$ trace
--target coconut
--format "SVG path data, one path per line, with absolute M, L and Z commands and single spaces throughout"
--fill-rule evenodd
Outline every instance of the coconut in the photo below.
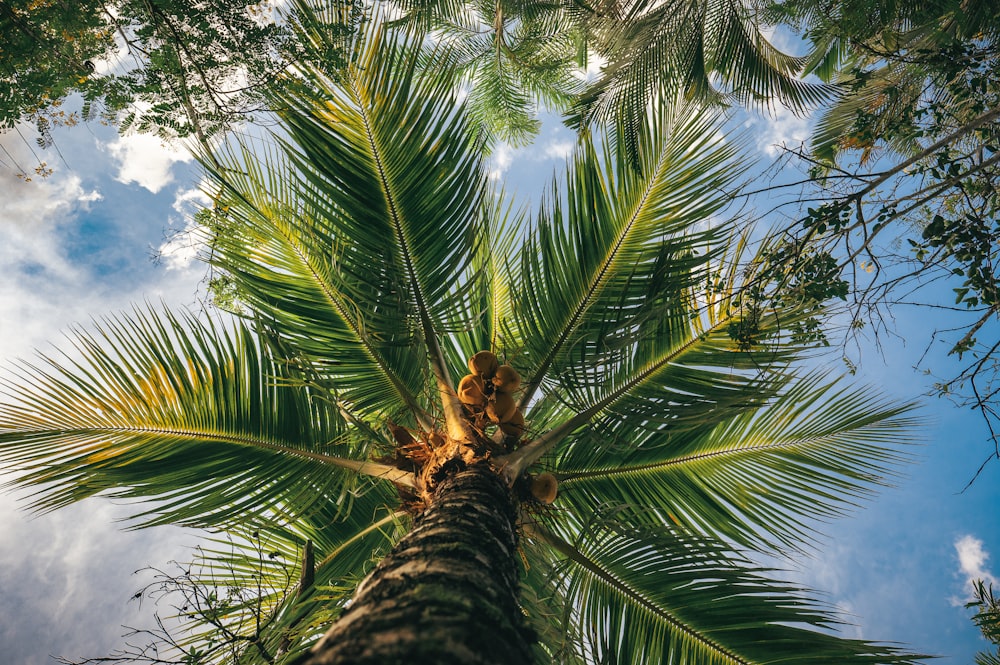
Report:
M 509 365 L 499 365 L 492 380 L 495 390 L 509 394 L 515 392 L 520 386 L 521 382 L 521 378 L 519 374 L 514 368 Z
M 506 393 L 494 393 L 493 399 L 488 402 L 486 409 L 487 416 L 495 423 L 500 424 L 509 422 L 517 410 L 513 397 Z
M 530 478 L 530 492 L 540 503 L 550 504 L 555 500 L 557 493 L 558 481 L 552 474 L 546 472 Z
M 525 420 L 520 410 L 515 408 L 514 413 L 508 421 L 499 423 L 500 429 L 505 435 L 520 438 L 524 432 L 525 426 Z
M 492 352 L 483 350 L 478 352 L 471 357 L 468 362 L 468 366 L 471 373 L 485 378 L 490 380 L 495 374 L 498 367 L 498 361 L 496 357 Z
M 458 397 L 461 402 L 466 405 L 483 407 L 487 404 L 487 399 L 484 389 L 484 380 L 479 376 L 470 374 L 463 377 L 459 384 L 457 392 Z

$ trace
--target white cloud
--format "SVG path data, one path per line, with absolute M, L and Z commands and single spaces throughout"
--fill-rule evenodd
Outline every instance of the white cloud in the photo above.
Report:
M 546 162 L 557 160 L 561 161 L 568 158 L 576 146 L 576 137 L 567 130 L 558 126 L 554 129 L 549 128 L 537 140 L 530 144 L 522 147 L 515 147 L 503 142 L 497 142 L 489 159 L 488 170 L 489 177 L 494 180 L 498 180 L 505 176 L 511 168 L 515 161 L 519 163 L 519 169 L 534 170 L 525 163 L 532 162 L 539 166 Z
M 204 244 L 202 240 L 203 236 L 203 229 L 195 223 L 191 223 L 183 229 L 171 235 L 158 249 L 158 255 L 168 270 L 175 271 L 185 271 L 197 267 L 199 253 Z
M 34 179 L 30 182 L 19 179 L 13 170 L 0 167 L 0 265 L 5 267 L 0 273 L 0 349 L 5 356 L 25 355 L 43 334 L 52 335 L 51 321 L 75 302 L 81 302 L 81 293 L 74 288 L 84 282 L 84 272 L 68 258 L 65 243 L 70 223 L 78 213 L 85 211 L 103 197 L 99 191 L 85 189 L 79 176 L 61 169 L 46 179 Z M 9 133 L 0 137 L 3 150 L 17 163 L 28 165 L 37 159 Z
M 154 193 L 158 192 L 173 180 L 171 169 L 176 162 L 189 162 L 193 157 L 188 151 L 165 144 L 158 137 L 147 134 L 130 134 L 119 138 L 108 146 L 112 156 L 118 163 L 117 180 L 125 184 L 136 183 Z
M 799 35 L 785 26 L 767 26 L 765 25 L 761 27 L 761 34 L 776 48 L 783 52 L 794 55 L 803 55 L 809 51 L 809 44 Z
M 503 143 L 498 143 L 491 154 L 488 172 L 491 179 L 497 180 L 501 178 L 510 167 L 513 161 L 515 151 L 509 144 Z
M 202 186 L 177 191 L 172 208 L 181 215 L 181 223 L 184 228 L 173 233 L 158 247 L 158 254 L 168 270 L 175 271 L 196 270 L 203 273 L 205 268 L 198 262 L 199 254 L 204 245 L 204 229 L 194 221 L 194 214 L 201 208 L 211 204 L 211 200 L 204 192 Z M 178 220 L 171 219 L 172 224 Z
M 190 558 L 194 534 L 173 528 L 125 532 L 115 523 L 130 512 L 107 501 L 87 501 L 36 519 L 29 518 L 9 496 L 0 496 L 0 528 L 5 536 L 0 541 L 0 586 L 4 591 L 5 620 L 0 627 L 0 642 L 7 662 L 25 665 L 50 665 L 53 661 L 49 654 L 73 659 L 104 656 L 122 644 L 123 625 L 153 627 L 152 605 L 129 602 L 130 598 L 149 578 L 132 572 L 147 566 L 166 563 L 169 559 L 185 560 Z
M 566 159 L 572 152 L 574 145 L 573 141 L 568 141 L 551 140 L 546 145 L 544 149 L 544 154 L 546 158 L 553 159 Z
M 60 164 L 53 175 L 26 182 L 16 176 L 18 171 L 29 170 L 46 154 L 33 155 L 28 145 L 15 133 L 0 134 L 0 143 L 7 167 L 0 163 L 0 263 L 4 268 L 0 273 L 0 358 L 30 357 L 35 348 L 47 349 L 50 342 L 59 342 L 61 332 L 74 323 L 87 321 L 92 315 L 123 310 L 133 303 L 161 296 L 173 302 L 191 302 L 201 276 L 196 269 L 161 276 L 162 281 L 152 285 L 154 266 L 150 263 L 148 276 L 134 272 L 126 278 L 116 278 L 107 271 L 128 265 L 139 271 L 148 252 L 148 228 L 161 229 L 167 225 L 167 211 L 147 210 L 145 215 L 123 217 L 126 231 L 113 233 L 103 245 L 94 242 L 94 231 L 87 229 L 88 213 L 92 208 L 105 229 L 117 228 L 107 220 L 135 203 L 115 182 L 101 187 L 109 191 L 101 192 L 73 170 L 85 163 L 88 173 L 109 172 L 109 152 L 94 151 L 93 137 L 79 132 L 60 137 L 60 149 L 70 164 Z M 177 207 L 193 200 L 194 193 L 178 196 Z M 143 192 L 134 192 L 141 197 L 149 197 Z M 159 293 L 149 293 L 154 286 Z
M 954 544 L 959 564 L 958 574 L 963 578 L 963 597 L 953 597 L 950 602 L 956 606 L 962 606 L 973 598 L 974 583 L 978 580 L 982 580 L 988 585 L 996 585 L 999 579 L 985 566 L 991 555 L 983 548 L 983 541 L 971 535 L 967 534 L 956 540 Z
M 61 173 L 44 180 L 37 179 L 27 182 L 19 178 L 9 170 L 0 168 L 0 219 L 5 227 L 16 227 L 26 234 L 39 235 L 50 232 L 53 224 L 78 208 L 86 208 L 88 204 L 102 199 L 101 193 L 96 190 L 86 191 L 82 186 L 81 179 L 75 175 L 66 175 Z
M 585 69 L 578 69 L 573 71 L 572 75 L 580 80 L 590 82 L 596 80 L 599 76 L 603 67 L 607 64 L 607 59 L 597 53 L 589 52 L 587 59 L 587 64 Z
M 172 208 L 178 213 L 186 217 L 190 217 L 201 208 L 211 203 L 211 198 L 205 193 L 206 185 L 204 183 L 191 188 L 177 191 Z
M 77 200 L 79 202 L 84 204 L 102 200 L 103 196 L 100 192 L 96 190 L 91 190 L 93 191 L 82 194 Z
M 767 117 L 758 117 L 750 122 L 756 134 L 758 149 L 770 157 L 776 157 L 782 153 L 782 146 L 791 149 L 795 149 L 803 145 L 808 139 L 810 135 L 810 118 L 798 116 L 789 109 L 780 106 L 773 109 Z
M 131 303 L 166 301 L 170 305 L 193 300 L 199 278 L 194 269 L 183 273 L 168 273 L 144 260 L 150 240 L 166 223 L 169 210 L 142 207 L 152 198 L 146 192 L 97 178 L 113 169 L 110 152 L 95 150 L 93 135 L 78 128 L 59 136 L 60 151 L 66 158 L 50 177 L 26 182 L 16 176 L 17 171 L 30 171 L 39 159 L 55 157 L 40 152 L 36 157 L 16 133 L 0 134 L 0 265 L 0 373 L 9 378 L 8 362 L 17 357 L 30 358 L 35 347 L 49 352 L 53 343 L 75 355 L 60 333 L 71 325 L 127 308 Z M 125 533 L 115 521 L 130 510 L 107 502 L 89 501 L 32 520 L 18 510 L 14 498 L 0 493 L 0 617 L 0 649 L 5 661 L 22 665 L 49 665 L 53 654 L 74 658 L 105 655 L 121 642 L 122 624 L 151 626 L 147 608 L 127 601 L 141 583 L 131 573 L 138 568 L 190 555 L 184 545 L 194 539 L 184 531 L 159 529 Z M 178 206 L 194 197 L 181 195 Z M 102 182 L 100 192 L 91 183 Z

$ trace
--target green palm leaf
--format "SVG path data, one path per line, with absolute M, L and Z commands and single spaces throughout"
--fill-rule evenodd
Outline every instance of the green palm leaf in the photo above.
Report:
M 929 90 L 926 73 L 919 67 L 891 63 L 876 68 L 868 73 L 865 85 L 856 91 L 842 96 L 820 116 L 810 142 L 810 147 L 819 159 L 833 163 L 841 150 L 860 149 L 862 162 L 868 162 L 878 149 L 871 136 L 885 137 L 887 146 L 903 156 L 921 151 L 920 134 L 915 123 L 909 115 L 919 99 L 943 103 L 958 113 L 965 111 L 960 101 L 950 99 L 945 89 L 937 88 Z M 868 126 L 860 127 L 862 120 Z
M 573 123 L 584 126 L 592 122 L 605 123 L 614 119 L 628 137 L 636 129 L 650 104 L 684 98 L 702 103 L 724 103 L 735 100 L 753 107 L 770 107 L 776 100 L 800 112 L 826 99 L 834 89 L 828 86 L 805 83 L 797 78 L 805 63 L 804 59 L 789 56 L 776 49 L 761 33 L 761 20 L 746 3 L 728 1 L 655 3 L 639 0 L 616 8 L 616 13 L 598 13 L 589 20 L 596 48 L 608 61 L 600 77 L 580 99 L 571 115 Z
M 515 145 L 527 143 L 538 131 L 540 124 L 537 116 L 539 108 L 563 109 L 571 104 L 583 85 L 576 75 L 582 33 L 563 3 L 510 0 L 457 3 L 449 1 L 404 0 L 396 3 L 407 15 L 393 24 L 413 25 L 429 31 L 451 49 L 455 66 L 456 82 L 469 90 L 467 114 L 480 129 L 487 147 L 498 139 Z
M 10 485 L 42 487 L 33 494 L 31 506 L 48 511 L 94 495 L 157 500 L 155 507 L 139 515 L 144 525 L 171 523 L 210 527 L 234 522 L 250 514 L 288 520 L 358 491 L 386 497 L 387 490 L 359 477 L 358 472 L 383 473 L 396 480 L 406 480 L 396 469 L 364 461 L 374 442 L 349 433 L 338 411 L 325 394 L 317 394 L 272 356 L 245 326 L 228 327 L 184 317 L 136 311 L 132 316 L 106 320 L 94 334 L 76 333 L 76 351 L 80 358 L 43 358 L 41 363 L 21 363 L 16 374 L 3 382 L 4 401 L 0 406 L 0 460 L 16 474 Z
M 224 185 L 226 213 L 235 219 L 218 240 L 217 261 L 235 279 L 238 289 L 293 345 L 336 380 L 359 416 L 394 414 L 401 399 L 422 425 L 427 426 L 423 377 L 428 368 L 434 371 L 440 391 L 452 384 L 438 344 L 438 331 L 460 324 L 467 329 L 472 322 L 455 322 L 456 313 L 468 311 L 469 288 L 463 279 L 476 245 L 475 224 L 486 183 L 480 156 L 450 86 L 446 56 L 430 56 L 439 66 L 420 67 L 419 38 L 386 38 L 375 20 L 364 24 L 348 64 L 333 75 L 304 67 L 303 78 L 276 101 L 284 108 L 289 140 L 282 143 L 282 153 L 261 170 L 249 166 L 248 153 L 224 161 L 214 175 Z
M 306 196 L 324 196 L 315 202 L 353 251 L 344 257 L 343 268 L 359 267 L 369 271 L 381 261 L 394 266 L 384 286 L 398 287 L 416 315 L 441 323 L 455 296 L 449 293 L 469 261 L 475 241 L 474 227 L 468 223 L 478 210 L 485 190 L 481 156 L 452 91 L 446 54 L 431 55 L 432 66 L 420 69 L 419 37 L 402 40 L 385 37 L 373 26 L 375 33 L 358 39 L 358 52 L 338 82 L 315 70 L 306 72 L 306 82 L 317 89 L 312 95 L 296 88 L 285 99 L 290 109 L 286 120 L 292 141 L 285 148 L 300 169 Z
M 519 336 L 511 325 L 513 304 L 512 275 L 516 273 L 516 244 L 525 232 L 525 215 L 523 210 L 514 210 L 512 202 L 503 191 L 488 191 L 481 214 L 481 220 L 477 228 L 477 235 L 482 241 L 476 243 L 465 281 L 470 285 L 470 298 L 466 299 L 467 311 L 457 310 L 450 326 L 448 362 L 451 367 L 465 367 L 468 359 L 479 350 L 494 349 L 503 357 L 515 355 L 520 347 Z
M 674 662 L 678 663 L 763 665 L 768 663 L 803 664 L 852 662 L 878 664 L 915 662 L 916 657 L 889 647 L 835 636 L 824 632 L 838 623 L 827 610 L 796 587 L 764 578 L 766 571 L 728 553 L 722 546 L 672 530 L 628 527 L 618 515 L 613 520 L 575 529 L 562 522 L 568 534 L 564 537 L 541 525 L 534 528 L 534 537 L 551 547 L 554 564 L 562 574 L 569 601 L 564 629 L 579 636 L 586 642 L 590 662 L 633 663 Z
M 687 121 L 666 112 L 657 113 L 642 135 L 639 170 L 631 167 L 625 147 L 599 152 L 585 141 L 576 152 L 564 193 L 553 189 L 522 252 L 515 290 L 514 322 L 524 342 L 517 367 L 528 377 L 520 403 L 529 404 L 539 386 L 554 387 L 561 378 L 585 368 L 603 367 L 619 361 L 639 321 L 672 294 L 677 295 L 699 277 L 696 267 L 705 265 L 714 240 L 724 232 L 702 224 L 727 203 L 726 191 L 741 171 L 734 163 L 735 146 L 714 140 L 717 117 L 695 112 Z
M 552 550 L 547 544 L 535 538 L 525 537 L 519 542 L 524 567 L 520 592 L 520 602 L 528 623 L 539 637 L 536 653 L 537 663 L 557 663 L 561 665 L 583 665 L 587 664 L 585 641 L 571 623 L 572 602 L 564 583 L 564 572 L 558 564 L 553 562 Z
M 780 311 L 756 311 L 744 305 L 741 296 L 754 286 L 754 277 L 738 282 L 734 278 L 744 264 L 739 251 L 725 253 L 721 262 L 729 263 L 731 272 L 727 285 L 718 284 L 708 271 L 698 273 L 717 283 L 676 291 L 665 288 L 644 298 L 646 310 L 635 316 L 615 363 L 581 364 L 561 376 L 563 399 L 576 415 L 562 426 L 565 431 L 591 420 L 612 438 L 620 434 L 627 438 L 642 431 L 667 427 L 673 432 L 704 424 L 706 418 L 718 418 L 733 408 L 746 408 L 764 403 L 784 381 L 785 366 L 803 349 L 789 340 L 786 329 L 803 316 L 794 305 L 783 306 Z M 671 285 L 684 282 L 669 272 L 664 282 Z M 675 261 L 664 262 L 673 268 Z
M 215 233 L 213 263 L 233 279 L 240 297 L 293 347 L 292 361 L 297 356 L 308 362 L 325 380 L 336 382 L 353 413 L 385 412 L 404 422 L 419 418 L 425 412 L 421 398 L 423 368 L 417 358 L 395 336 L 413 337 L 397 318 L 385 333 L 358 304 L 351 283 L 343 284 L 353 276 L 339 270 L 339 258 L 345 251 L 328 225 L 322 225 L 323 216 L 306 202 L 298 202 L 290 184 L 295 178 L 293 169 L 280 158 L 258 147 L 254 157 L 249 150 L 219 161 L 227 165 L 226 196 L 221 199 Z
M 677 428 L 670 424 L 660 428 L 629 432 L 622 428 L 593 428 L 582 431 L 550 465 L 560 481 L 560 496 L 579 515 L 587 515 L 597 501 L 620 503 L 663 522 L 672 522 L 700 533 L 754 547 L 776 544 L 795 547 L 814 538 L 814 520 L 834 518 L 872 494 L 872 485 L 884 484 L 884 470 L 907 460 L 898 447 L 917 422 L 904 414 L 909 407 L 894 405 L 866 390 L 836 388 L 814 375 L 787 385 L 766 405 L 717 409 L 704 414 L 704 421 L 699 427 Z
M 753 268 L 758 261 L 746 251 L 745 238 L 713 245 L 708 233 L 698 254 L 656 254 L 641 273 L 647 283 L 633 295 L 635 305 L 624 311 L 623 302 L 608 303 L 589 317 L 588 324 L 595 324 L 591 339 L 576 339 L 555 387 L 545 397 L 541 414 L 530 411 L 532 428 L 538 433 L 532 442 L 509 456 L 507 470 L 512 476 L 560 446 L 613 447 L 642 437 L 647 430 L 678 434 L 689 427 L 700 427 L 740 410 L 758 406 L 775 396 L 786 380 L 787 365 L 805 350 L 788 334 L 795 324 L 811 314 L 794 302 L 766 306 L 747 297 L 748 293 L 766 290 Z M 577 438 L 570 436 L 585 426 L 589 428 Z M 632 275 L 623 280 L 630 288 Z M 723 224 L 714 233 L 725 232 Z
M 351 516 L 344 520 L 313 520 L 312 528 L 304 529 L 300 523 L 284 531 L 268 531 L 268 543 L 285 542 L 284 546 L 268 553 L 293 564 L 298 583 L 264 600 L 270 602 L 268 622 L 259 629 L 260 641 L 268 653 L 283 657 L 286 663 L 305 653 L 341 613 L 357 586 L 406 531 L 409 521 L 404 513 L 392 511 L 362 498 L 352 509 Z M 261 566 L 255 550 L 245 548 L 234 557 L 221 552 L 218 559 L 229 567 L 243 570 L 246 585 L 258 582 Z M 302 586 L 301 566 L 302 532 L 316 536 L 319 540 L 312 540 L 315 551 L 315 565 L 312 584 Z M 200 642 L 218 637 L 207 625 Z M 285 573 L 281 566 L 272 566 L 279 576 Z M 260 603 L 251 594 L 251 602 Z M 224 583 L 224 576 L 217 581 Z

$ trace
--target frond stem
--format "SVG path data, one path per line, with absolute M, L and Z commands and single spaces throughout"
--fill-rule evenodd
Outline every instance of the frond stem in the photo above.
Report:
M 757 444 L 735 448 L 720 449 L 695 454 L 687 455 L 652 463 L 630 466 L 619 466 L 612 468 L 588 471 L 558 473 L 554 474 L 560 483 L 599 477 L 605 478 L 615 476 L 659 470 L 714 458 L 768 451 L 789 449 L 814 445 L 825 440 L 828 436 L 822 434 L 797 439 Z
M 200 440 L 209 440 L 257 449 L 264 449 L 305 459 L 309 459 L 409 487 L 415 487 L 415 480 L 413 474 L 378 462 L 355 460 L 298 449 L 259 439 L 230 435 L 209 431 L 202 431 L 192 428 L 145 427 L 137 426 L 115 426 L 106 425 L 86 428 L 58 429 L 58 434 L 62 437 L 71 437 L 76 434 L 89 435 L 105 432 L 112 435 L 129 434 L 141 435 L 150 434 L 169 436 Z M 48 435 L 56 432 L 48 429 L 22 429 L 17 431 L 18 435 Z
M 410 283 L 428 353 L 428 359 L 435 377 L 440 395 L 449 437 L 456 441 L 472 442 L 475 438 L 470 425 L 464 417 L 462 406 L 455 392 L 447 367 L 422 291 L 412 259 L 409 243 L 397 204 L 385 167 L 381 149 L 377 143 L 366 105 L 359 102 L 358 106 L 366 136 L 374 161 L 391 220 L 391 224 L 399 246 L 406 275 Z M 356 99 L 368 101 L 359 88 L 357 77 L 351 77 L 351 85 Z

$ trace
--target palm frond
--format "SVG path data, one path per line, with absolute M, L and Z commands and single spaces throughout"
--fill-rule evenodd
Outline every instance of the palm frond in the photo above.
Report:
M 798 78 L 806 63 L 806 59 L 787 55 L 776 48 L 763 36 L 757 17 L 748 14 L 744 4 L 735 2 L 712 2 L 706 11 L 704 39 L 706 70 L 720 74 L 722 82 L 721 94 L 725 97 L 733 98 L 752 108 L 773 108 L 775 100 L 801 114 L 830 98 L 834 90 L 831 86 L 804 82 Z
M 487 142 L 491 144 L 499 140 L 518 146 L 527 144 L 539 132 L 541 125 L 532 96 L 526 88 L 522 75 L 509 59 L 503 56 L 501 48 L 495 47 L 477 55 L 475 59 L 476 66 L 472 73 L 469 100 L 470 117 L 483 128 Z
M 471 121 L 478 127 L 487 150 L 499 140 L 516 145 L 527 143 L 539 130 L 538 110 L 543 106 L 559 109 L 567 108 L 581 88 L 581 81 L 576 75 L 579 32 L 562 2 L 527 2 L 513 1 L 456 3 L 437 0 L 430 2 L 406 0 L 399 5 L 408 14 L 393 24 L 422 26 L 432 31 L 433 38 L 448 46 L 459 77 L 455 82 L 469 89 L 467 112 Z
M 362 308 L 356 293 L 379 270 L 354 275 L 341 266 L 341 256 L 351 251 L 348 243 L 338 238 L 335 231 L 295 187 L 295 171 L 287 161 L 264 146 L 242 146 L 241 151 L 216 157 L 225 170 L 225 189 L 218 201 L 211 262 L 231 278 L 241 299 L 272 329 L 279 330 L 289 349 L 288 362 L 308 362 L 323 380 L 337 384 L 346 403 L 360 419 L 370 419 L 373 414 L 385 414 L 401 422 L 428 421 L 424 391 L 425 369 L 419 356 L 408 347 L 415 335 L 399 312 L 405 308 L 398 298 L 386 297 L 379 308 Z
M 452 326 L 452 333 L 449 337 L 449 365 L 464 368 L 469 357 L 481 350 L 495 350 L 501 358 L 515 355 L 520 346 L 519 338 L 511 323 L 513 294 L 511 290 L 512 275 L 517 272 L 516 261 L 518 256 L 514 246 L 523 236 L 525 224 L 524 210 L 514 210 L 512 200 L 502 191 L 488 193 L 476 230 L 476 237 L 483 239 L 476 246 L 468 271 L 467 283 L 472 287 L 471 296 L 468 300 L 469 311 L 459 313 Z
M 576 67 L 576 50 L 574 46 L 577 36 L 574 26 L 565 16 L 560 3 L 544 3 L 500 2 L 491 4 L 493 11 L 483 16 L 483 20 L 492 22 L 490 38 L 469 40 L 479 43 L 481 50 L 471 58 L 467 55 L 471 85 L 469 110 L 472 117 L 485 128 L 487 135 L 517 145 L 526 143 L 537 133 L 540 125 L 537 115 L 541 106 L 560 110 L 568 107 L 582 89 L 582 81 L 573 75 Z
M 601 154 L 587 141 L 582 142 L 574 157 L 564 194 L 554 188 L 523 251 L 515 289 L 514 321 L 525 343 L 518 367 L 527 378 L 520 404 L 529 404 L 539 386 L 555 387 L 560 377 L 582 366 L 593 367 L 615 363 L 638 320 L 668 294 L 680 293 L 698 277 L 697 266 L 705 266 L 712 243 L 721 232 L 707 221 L 727 203 L 726 190 L 741 171 L 732 161 L 737 148 L 715 138 L 716 116 L 692 111 L 688 117 L 657 113 L 641 136 L 641 168 L 633 169 L 626 149 L 606 147 Z
M 738 281 L 734 278 L 746 264 L 738 241 L 735 250 L 723 253 L 721 261 L 729 263 L 727 283 L 709 270 L 699 272 L 707 282 L 681 292 L 665 290 L 647 298 L 648 309 L 634 319 L 613 364 L 579 364 L 561 376 L 562 398 L 576 415 L 574 424 L 566 423 L 566 432 L 583 422 L 594 422 L 601 430 L 638 431 L 668 426 L 675 432 L 703 424 L 710 413 L 721 414 L 731 409 L 763 404 L 783 384 L 786 365 L 803 351 L 803 346 L 792 342 L 787 331 L 804 313 L 793 303 L 766 312 L 746 303 L 744 297 L 756 284 L 755 273 Z M 667 283 L 684 282 L 671 271 L 678 269 L 669 258 L 661 270 Z
M 283 160 L 276 182 L 260 181 L 259 173 L 243 177 L 245 158 L 214 174 L 230 193 L 229 214 L 242 209 L 241 222 L 252 217 L 260 231 L 249 243 L 221 244 L 219 262 L 251 296 L 255 308 L 313 359 L 323 358 L 355 401 L 368 401 L 361 414 L 390 411 L 400 396 L 425 427 L 429 423 L 419 406 L 428 368 L 443 391 L 452 384 L 439 347 L 438 335 L 466 306 L 469 290 L 462 280 L 476 241 L 470 220 L 477 216 L 485 180 L 479 152 L 460 111 L 445 56 L 431 57 L 440 67 L 422 67 L 421 36 L 388 36 L 378 20 L 362 21 L 347 65 L 329 74 L 305 65 L 276 101 L 282 109 L 283 127 L 289 138 L 282 142 Z M 343 368 L 337 356 L 343 342 L 347 342 Z M 320 43 L 326 36 L 317 33 L 309 37 Z M 254 251 L 262 242 L 270 251 Z M 375 380 L 387 386 L 373 391 Z M 376 379 L 360 378 L 365 371 Z
M 652 3 L 646 0 L 637 0 L 619 9 L 620 16 L 594 16 L 590 22 L 596 48 L 608 61 L 600 77 L 580 99 L 570 116 L 571 123 L 575 126 L 609 122 L 627 128 L 635 126 L 650 105 L 685 98 L 699 103 L 716 104 L 737 100 L 752 107 L 770 108 L 775 99 L 800 113 L 826 99 L 835 91 L 830 86 L 807 83 L 797 78 L 806 62 L 777 50 L 761 33 L 760 19 L 742 3 L 729 1 Z
M 319 198 L 315 202 L 339 233 L 338 240 L 351 245 L 352 253 L 344 257 L 343 269 L 362 265 L 366 271 L 384 261 L 394 267 L 388 286 L 400 288 L 404 299 L 418 315 L 438 324 L 447 319 L 457 279 L 469 263 L 475 241 L 469 220 L 478 211 L 485 186 L 482 158 L 453 91 L 446 52 L 430 57 L 436 67 L 421 67 L 420 35 L 401 37 L 388 35 L 372 20 L 357 41 L 357 55 L 348 69 L 333 79 L 313 68 L 303 73 L 303 81 L 312 91 L 294 86 L 284 98 L 289 110 L 284 119 L 291 138 L 285 148 L 299 168 L 305 194 Z
M 588 514 L 595 502 L 606 501 L 634 507 L 639 513 L 707 535 L 754 547 L 774 545 L 796 547 L 815 538 L 814 520 L 835 518 L 874 493 L 874 487 L 886 484 L 894 469 L 909 458 L 903 447 L 911 442 L 916 419 L 905 415 L 912 405 L 894 405 L 868 390 L 840 387 L 816 374 L 787 384 L 768 404 L 723 408 L 705 413 L 702 426 L 678 429 L 670 424 L 646 431 L 596 427 L 581 431 L 550 466 L 560 480 L 561 501 L 582 516 Z
M 76 359 L 69 355 L 19 363 L 14 374 L 2 381 L 4 400 L 0 407 L 0 461 L 16 474 L 9 485 L 35 488 L 30 505 L 45 512 L 97 494 L 122 498 L 156 500 L 156 506 L 137 515 L 144 525 L 172 523 L 212 527 L 234 522 L 251 515 L 269 515 L 275 519 L 293 519 L 353 492 L 373 492 L 388 501 L 389 491 L 360 477 L 358 471 L 399 475 L 395 469 L 366 461 L 375 442 L 350 432 L 328 394 L 316 392 L 302 382 L 243 325 L 231 326 L 138 310 L 131 315 L 105 320 L 94 334 L 79 331 L 75 336 Z
M 311 528 L 303 529 L 301 525 L 289 531 L 295 538 L 288 540 L 296 545 L 290 554 L 302 551 L 300 532 L 315 536 L 315 566 L 312 583 L 303 587 L 301 574 L 296 586 L 285 592 L 272 610 L 271 620 L 261 633 L 261 641 L 270 653 L 283 655 L 285 662 L 291 662 L 309 650 L 342 612 L 357 586 L 408 529 L 408 520 L 406 514 L 394 512 L 361 497 L 345 520 L 313 520 Z M 250 572 L 257 562 L 249 561 L 245 569 Z M 296 572 L 301 573 L 302 560 L 298 560 Z
M 928 90 L 925 71 L 917 67 L 889 63 L 868 72 L 865 85 L 858 90 L 842 96 L 820 116 L 810 142 L 810 149 L 817 158 L 829 163 L 835 162 L 839 151 L 858 150 L 863 164 L 878 155 L 879 149 L 889 148 L 903 155 L 916 154 L 921 148 L 920 133 L 909 113 L 920 98 L 942 97 L 942 89 Z M 887 138 L 885 145 L 877 145 L 872 137 Z M 957 113 L 961 104 L 957 102 L 952 105 Z
M 565 418 L 545 418 L 553 425 L 507 458 L 506 474 L 513 476 L 559 446 L 580 444 L 570 436 L 585 425 L 594 431 L 586 439 L 602 438 L 611 446 L 616 440 L 630 441 L 647 430 L 668 430 L 676 434 L 689 427 L 700 427 L 736 410 L 763 404 L 784 384 L 788 364 L 804 352 L 805 346 L 792 339 L 795 324 L 810 315 L 810 310 L 790 301 L 776 306 L 748 298 L 748 294 L 767 291 L 754 269 L 756 257 L 770 245 L 765 239 L 754 255 L 749 253 L 743 236 L 716 245 L 704 244 L 700 256 L 660 255 L 640 272 L 651 286 L 636 293 L 637 306 L 628 318 L 620 317 L 613 304 L 606 305 L 589 323 L 597 323 L 590 358 L 586 339 L 577 344 L 549 397 L 562 403 Z M 560 409 L 547 405 L 550 415 Z
M 406 28 L 415 28 L 423 32 L 429 32 L 433 30 L 446 30 L 451 25 L 464 25 L 468 20 L 469 8 L 466 0 L 395 0 L 392 4 L 402 12 L 403 16 L 390 22 L 391 27 L 400 26 Z
M 569 600 L 565 630 L 578 633 L 587 641 L 589 662 L 632 663 L 662 662 L 757 665 L 769 664 L 866 663 L 873 665 L 913 663 L 919 658 L 887 646 L 837 636 L 828 632 L 839 623 L 828 610 L 793 585 L 768 579 L 763 570 L 708 541 L 668 529 L 632 528 L 617 519 L 612 523 L 597 523 L 587 528 L 569 529 L 565 536 L 539 525 L 532 536 L 551 547 Z
M 535 538 L 524 537 L 520 540 L 519 547 L 524 567 L 519 597 L 522 608 L 529 625 L 538 637 L 535 647 L 537 663 L 557 663 L 561 665 L 584 665 L 589 662 L 586 658 L 586 645 L 577 625 L 571 623 L 572 602 L 566 591 L 563 572 L 558 564 L 554 564 L 551 547 Z

